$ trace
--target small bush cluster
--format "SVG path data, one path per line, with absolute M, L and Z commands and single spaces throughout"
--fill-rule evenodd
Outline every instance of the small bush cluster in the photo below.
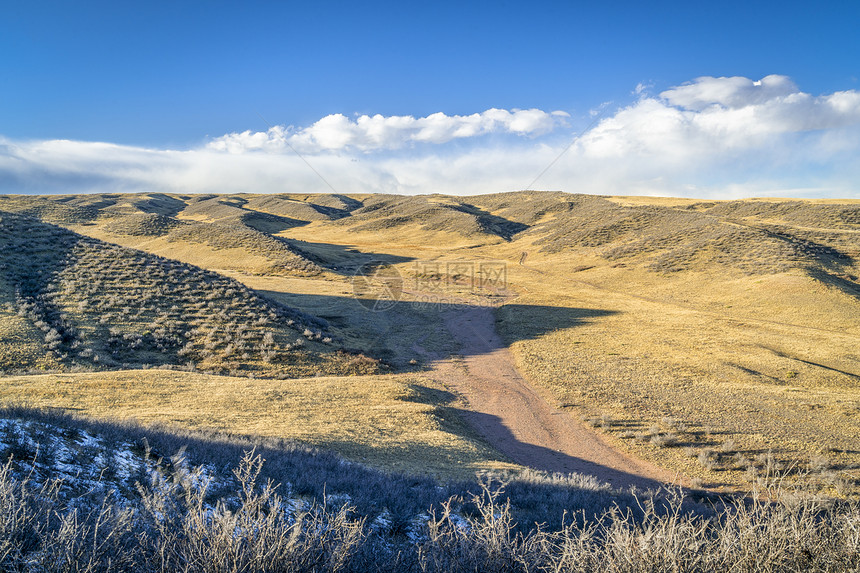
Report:
M 65 225 L 86 224 L 95 220 L 99 215 L 99 205 L 91 201 L 81 201 L 75 200 L 75 196 L 14 196 L 6 195 L 0 197 L 0 209 L 39 219 L 47 222 Z M 109 201 L 103 204 L 109 204 Z
M 172 229 L 185 225 L 184 222 L 172 217 L 156 213 L 134 213 L 126 216 L 114 217 L 104 225 L 104 230 L 115 235 L 154 237 L 162 236 L 168 234 Z
M 130 196 L 104 194 L 87 196 L 0 196 L 0 209 L 31 217 L 46 222 L 64 225 L 92 224 L 97 221 L 104 221 L 104 229 L 113 235 L 150 237 L 167 236 L 168 240 L 204 243 L 216 249 L 241 248 L 273 260 L 269 273 L 314 275 L 322 272 L 322 268 L 306 258 L 288 242 L 253 228 L 262 219 L 284 219 L 275 215 L 242 209 L 245 199 L 201 196 L 185 202 L 165 195 L 153 194 Z M 216 219 L 215 223 L 188 222 L 177 219 L 174 215 L 183 210 L 190 214 L 202 214 Z M 329 218 L 309 205 L 293 201 L 326 219 Z M 319 207 L 325 211 L 337 211 L 324 207 Z M 245 220 L 252 215 L 253 220 Z
M 694 501 L 677 491 L 634 494 L 613 490 L 586 477 L 553 475 L 485 476 L 473 483 L 437 483 L 427 478 L 384 474 L 343 461 L 330 454 L 277 443 L 253 443 L 247 439 L 190 433 L 180 434 L 18 408 L 0 412 L 0 452 L 5 462 L 0 468 L 0 569 L 14 571 L 416 571 L 450 572 L 483 571 L 855 571 L 860 570 L 860 507 L 854 502 L 815 499 L 782 487 L 776 471 L 759 495 Z M 168 449 L 186 452 L 166 461 L 155 453 Z M 63 468 L 60 476 L 48 472 L 48 468 Z
M 855 205 L 825 204 L 817 204 L 799 201 L 768 202 L 764 201 L 729 201 L 711 204 L 691 204 L 690 209 L 698 209 L 703 208 L 709 213 L 717 216 L 740 220 L 752 218 L 779 221 L 805 227 L 837 229 L 860 229 L 860 207 Z

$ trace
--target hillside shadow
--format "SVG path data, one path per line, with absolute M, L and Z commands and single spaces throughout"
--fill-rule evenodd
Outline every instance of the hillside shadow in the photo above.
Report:
M 455 210 L 475 216 L 480 226 L 490 233 L 498 235 L 509 242 L 516 234 L 528 229 L 529 225 L 513 221 L 500 216 L 494 215 L 473 205 L 465 203 L 450 206 Z
M 609 483 L 613 488 L 626 489 L 633 487 L 642 490 L 663 490 L 667 485 L 655 480 L 636 475 L 566 454 L 552 449 L 518 440 L 498 416 L 464 409 L 450 408 L 483 438 L 494 445 L 494 449 L 499 451 L 515 463 L 537 470 L 552 473 L 600 476 L 599 480 Z M 569 415 L 560 411 L 559 415 Z
M 0 406 L 0 419 L 17 419 L 49 424 L 56 428 L 55 435 L 82 442 L 85 433 L 103 438 L 114 451 L 126 448 L 140 458 L 148 451 L 152 460 L 162 460 L 162 466 L 169 474 L 175 470 L 174 455 L 179 455 L 192 465 L 206 465 L 214 480 L 209 492 L 210 502 L 222 495 L 235 495 L 236 484 L 231 471 L 248 451 L 264 459 L 258 483 L 281 484 L 287 494 L 323 503 L 336 503 L 345 493 L 355 511 L 370 518 L 383 514 L 405 524 L 424 512 L 441 509 L 441 504 L 453 496 L 467 500 L 483 491 L 477 480 L 440 480 L 430 477 L 433 468 L 405 473 L 382 471 L 361 463 L 363 446 L 368 455 L 374 453 L 372 445 L 333 440 L 324 450 L 283 439 L 197 430 L 165 425 L 143 425 L 135 421 L 95 419 L 68 413 L 59 408 L 43 409 L 15 406 Z M 489 483 L 506 484 L 498 501 L 510 500 L 522 526 L 512 526 L 519 530 L 530 530 L 537 523 L 557 528 L 613 508 L 632 511 L 634 516 L 641 517 L 641 506 L 631 492 L 608 487 L 581 476 L 542 476 L 491 473 Z M 415 443 L 416 450 L 396 453 L 419 459 L 435 446 Z M 32 438 L 50 440 L 53 432 L 42 430 Z M 146 469 L 131 476 L 146 485 Z M 351 455 L 340 457 L 338 451 L 349 451 Z M 445 448 L 437 448 L 436 454 L 445 454 Z
M 60 343 L 66 345 L 74 339 L 74 330 L 69 327 L 62 311 L 53 299 L 45 296 L 49 285 L 68 264 L 68 258 L 84 237 L 57 225 L 50 224 L 29 216 L 0 211 L 0 277 L 9 291 L 1 295 L 17 301 L 18 311 L 22 313 L 26 309 L 34 322 L 40 321 L 55 332 Z
M 498 308 L 440 302 L 392 300 L 361 295 L 341 296 L 281 292 L 268 290 L 256 290 L 257 294 L 294 307 L 307 313 L 323 317 L 332 325 L 349 330 L 352 325 L 366 330 L 377 324 L 384 329 L 393 324 L 414 325 L 414 332 L 398 329 L 399 347 L 408 348 L 428 334 L 428 329 L 441 328 L 442 321 L 448 316 L 455 329 L 451 337 L 455 341 L 462 335 L 474 335 L 481 344 L 473 344 L 465 354 L 475 353 L 482 354 L 521 340 L 533 340 L 552 332 L 590 323 L 594 319 L 615 315 L 619 311 L 577 307 L 519 304 L 507 304 Z M 484 335 L 487 328 L 495 333 L 495 337 Z M 415 340 L 407 340 L 411 334 Z M 477 309 L 478 317 L 472 316 Z
M 381 336 L 377 339 L 378 345 L 367 351 L 405 371 L 430 370 L 435 360 L 444 359 L 453 354 L 465 357 L 489 354 L 503 348 L 513 340 L 535 339 L 555 330 L 573 328 L 595 319 L 616 314 L 610 310 L 515 304 L 503 308 L 511 321 L 513 316 L 528 317 L 527 328 L 512 329 L 504 341 L 495 329 L 496 316 L 492 308 L 466 305 L 424 304 L 402 301 L 390 302 L 381 308 L 373 309 L 374 299 L 316 295 L 292 295 L 288 302 L 307 312 L 317 312 L 325 308 L 325 318 L 334 325 L 347 327 L 359 321 L 365 328 L 377 321 Z M 426 403 L 438 407 L 443 405 L 448 413 L 462 421 L 477 435 L 510 460 L 526 467 L 551 473 L 594 475 L 617 488 L 659 489 L 667 486 L 658 481 L 608 467 L 536 444 L 519 440 L 498 415 L 450 405 L 458 398 L 453 393 L 412 384 L 413 394 L 406 400 Z M 424 350 L 426 337 L 436 334 L 450 339 L 446 345 Z M 412 357 L 420 357 L 421 362 L 416 365 Z M 560 410 L 556 415 L 567 416 L 571 415 Z M 266 295 L 278 294 L 262 292 Z
M 186 203 L 179 199 L 160 193 L 152 193 L 141 196 L 132 198 L 130 204 L 141 212 L 166 216 L 175 217 L 183 210 L 187 207 Z
M 409 384 L 411 392 L 403 401 L 418 402 L 441 408 L 445 411 L 441 416 L 444 425 L 449 413 L 464 421 L 483 439 L 494 444 L 495 448 L 511 461 L 533 469 L 550 473 L 594 475 L 601 475 L 601 480 L 618 489 L 628 489 L 634 486 L 641 490 L 658 490 L 667 486 L 658 481 L 608 467 L 541 446 L 519 441 L 499 417 L 452 406 L 458 397 L 451 392 L 416 384 Z M 558 415 L 570 415 L 560 411 Z
M 363 203 L 360 201 L 342 194 L 332 194 L 331 197 L 341 201 L 346 205 L 345 211 L 350 212 L 362 207 Z
M 836 272 L 831 272 L 823 268 L 808 268 L 807 273 L 813 278 L 825 284 L 835 288 L 847 295 L 855 298 L 860 299 L 860 284 L 855 280 L 850 280 L 845 274 Z
M 121 196 L 116 194 L 100 194 L 93 196 L 87 196 L 71 195 L 55 197 L 49 199 L 60 204 L 68 204 L 77 207 L 83 207 L 97 210 L 101 210 L 112 206 L 120 202 Z
M 617 315 L 621 311 L 579 307 L 566 307 L 546 305 L 536 305 L 512 303 L 503 305 L 495 311 L 496 328 L 507 344 L 523 340 L 532 340 L 552 332 L 566 329 L 589 323 L 595 319 Z
M 253 211 L 249 211 L 235 218 L 241 224 L 258 231 L 273 235 L 290 229 L 307 225 L 308 221 L 301 220 L 280 215 L 276 215 Z M 222 223 L 222 219 L 217 222 Z

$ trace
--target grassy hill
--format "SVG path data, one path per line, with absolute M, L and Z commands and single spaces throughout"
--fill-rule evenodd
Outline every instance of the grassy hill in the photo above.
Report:
M 526 229 L 525 225 L 492 214 L 457 198 L 441 196 L 392 196 L 380 195 L 365 200 L 361 207 L 352 211 L 348 218 L 339 219 L 337 223 L 357 232 L 380 231 L 395 231 L 400 228 L 418 227 L 425 231 L 455 234 L 465 238 L 478 238 L 486 241 L 509 240 L 517 233 Z
M 92 239 L 24 215 L 0 212 L 0 312 L 3 316 L 3 336 L 0 348 L 0 370 L 21 371 L 36 369 L 90 369 L 142 367 L 170 365 L 209 371 L 286 376 L 376 371 L 375 361 L 342 353 L 324 321 L 260 296 L 235 280 L 190 265 Z
M 0 209 L 31 216 L 43 221 L 60 225 L 131 247 L 146 246 L 153 242 L 167 246 L 191 246 L 194 250 L 220 253 L 241 259 L 251 256 L 253 270 L 267 274 L 294 274 L 312 276 L 320 273 L 323 269 L 311 261 L 289 242 L 271 234 L 308 221 L 291 219 L 262 211 L 242 209 L 243 200 L 208 196 L 171 196 L 160 194 L 139 194 L 133 195 L 103 194 L 88 196 L 63 196 L 41 197 L 0 196 Z
M 558 193 L 520 192 L 469 197 L 379 195 L 353 198 L 335 195 L 231 195 L 171 196 L 160 194 L 31 197 L 0 195 L 0 209 L 30 215 L 44 221 L 109 234 L 124 243 L 162 237 L 161 243 L 186 243 L 217 250 L 238 250 L 270 260 L 271 265 L 262 274 L 288 272 L 310 275 L 324 271 L 319 261 L 286 236 L 302 236 L 305 231 L 324 229 L 359 236 L 370 233 L 386 233 L 396 237 L 448 238 L 445 244 L 465 240 L 482 245 L 513 242 L 533 246 L 538 252 L 588 254 L 616 264 L 641 266 L 654 272 L 713 271 L 718 268 L 750 274 L 776 274 L 800 267 L 821 280 L 851 290 L 858 273 L 854 265 L 860 253 L 858 205 L 794 201 L 664 202 L 632 201 L 607 197 Z
M 857 570 L 860 440 L 860 201 L 722 201 L 523 192 L 469 197 L 427 196 L 101 194 L 72 196 L 0 196 L 0 406 L 0 455 L 0 499 L 4 514 L 0 569 L 97 568 L 107 570 L 237 569 L 473 571 L 578 570 Z M 469 303 L 495 307 L 496 328 L 525 377 L 566 414 L 583 420 L 613 446 L 686 476 L 692 484 L 721 492 L 763 490 L 763 497 L 675 499 L 638 498 L 581 476 L 539 476 L 505 460 L 462 421 L 469 404 L 451 392 L 428 356 L 439 356 L 457 370 L 469 367 L 443 317 Z M 402 280 L 400 300 L 382 309 L 371 306 L 373 292 L 354 288 L 351 275 L 370 261 L 385 261 Z M 487 290 L 469 277 L 483 262 L 504 267 L 503 283 Z M 145 457 L 150 446 L 157 456 L 181 450 L 200 468 Z M 345 460 L 292 442 L 338 452 Z
M 579 195 L 514 193 L 506 195 L 473 198 L 474 202 L 496 210 L 498 215 L 529 225 L 528 232 L 539 251 L 547 253 L 586 252 L 617 264 L 635 264 L 660 273 L 724 269 L 751 274 L 772 274 L 798 268 L 848 276 L 853 281 L 858 280 L 851 269 L 860 253 L 860 207 L 849 204 L 813 204 L 801 202 L 736 201 L 721 203 L 693 203 L 682 205 L 639 204 L 631 205 L 606 197 Z

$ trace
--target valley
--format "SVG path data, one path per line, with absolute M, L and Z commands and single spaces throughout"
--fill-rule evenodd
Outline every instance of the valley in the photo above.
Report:
M 276 380 L 286 389 L 307 387 L 305 380 L 342 380 L 313 394 L 322 406 L 299 421 L 256 425 L 229 421 L 261 415 L 263 404 L 223 403 L 218 418 L 173 413 L 170 399 L 161 397 L 161 419 L 185 427 L 210 427 L 252 435 L 270 433 L 309 442 L 384 469 L 466 477 L 479 468 L 515 468 L 531 459 L 503 446 L 478 419 L 494 380 L 516 375 L 553 414 L 587 437 L 648 469 L 651 477 L 718 491 L 750 488 L 769 470 L 814 468 L 811 488 L 851 496 L 860 475 L 860 355 L 860 202 L 751 200 L 718 202 L 521 192 L 472 197 L 293 195 L 172 196 L 160 194 L 0 197 L 5 235 L 2 353 L 7 374 L 22 382 L 39 370 L 84 377 L 190 376 L 202 385 L 241 378 Z M 414 387 L 426 388 L 424 411 L 403 416 L 397 427 L 406 435 L 420 436 L 430 420 L 441 420 L 419 456 L 390 454 L 384 423 L 364 419 L 363 402 L 398 411 Z M 31 400 L 41 406 L 70 407 L 42 390 L 18 382 L 4 386 L 6 404 Z M 110 392 L 117 405 L 94 407 L 90 415 L 119 414 L 124 399 L 130 416 L 145 395 Z M 353 420 L 364 429 L 345 440 L 324 419 Z M 353 276 L 364 268 L 387 270 L 379 283 L 357 287 Z M 545 447 L 521 433 L 520 422 L 506 420 L 500 425 L 519 442 Z M 26 277 L 8 270 L 22 267 L 15 253 L 40 261 Z M 465 317 L 481 318 L 483 333 L 467 339 Z M 395 299 L 381 308 L 375 300 L 389 285 L 396 280 Z M 505 352 L 508 371 L 496 371 L 495 352 Z M 332 389 L 346 383 L 356 394 L 347 400 Z M 483 379 L 480 393 L 469 395 L 468 384 Z M 170 286 L 147 297 L 159 280 Z M 278 408 L 309 410 L 286 402 Z M 49 247 L 62 241 L 68 253 Z

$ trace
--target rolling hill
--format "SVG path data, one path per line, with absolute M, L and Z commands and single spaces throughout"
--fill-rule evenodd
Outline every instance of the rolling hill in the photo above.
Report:
M 87 237 L 25 215 L 0 211 L 0 292 L 3 332 L 0 370 L 25 371 L 36 369 L 91 369 L 145 367 L 172 365 L 209 371 L 289 376 L 376 371 L 374 361 L 342 353 L 324 321 L 260 296 L 239 282 L 204 269 Z

